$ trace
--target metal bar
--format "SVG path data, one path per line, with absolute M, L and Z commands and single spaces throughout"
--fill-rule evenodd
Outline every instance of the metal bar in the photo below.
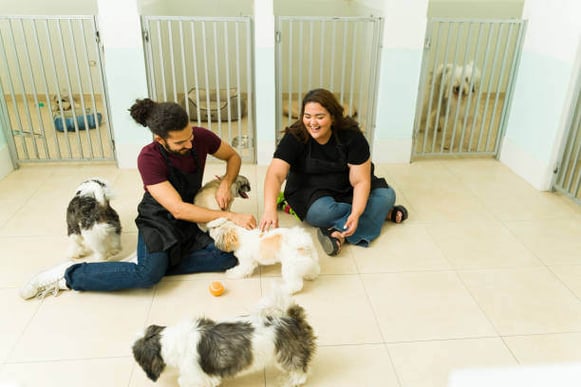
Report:
M 158 46 L 157 51 L 158 49 L 159 68 L 159 72 L 162 89 L 162 100 L 165 101 L 167 100 L 167 93 L 165 85 L 166 85 L 165 75 L 164 52 L 162 44 L 163 40 L 161 31 L 162 27 L 160 21 L 156 21 L 157 30 Z M 160 99 L 160 95 L 156 95 L 155 97 L 156 101 Z
M 79 117 L 84 121 L 85 129 L 85 137 L 87 140 L 91 158 L 94 157 L 91 135 L 90 136 L 89 124 L 87 116 L 84 98 L 84 90 L 82 84 L 82 79 L 80 69 L 80 64 L 77 59 L 73 64 L 73 70 L 76 70 L 76 78 L 77 84 L 82 117 Z M 78 59 L 79 55 L 77 49 L 76 33 L 73 32 L 73 25 L 71 20 L 69 20 L 69 35 L 70 35 L 73 57 Z M 85 158 L 85 154 L 83 150 L 81 139 L 81 131 L 77 132 L 79 146 L 80 158 Z M 73 114 L 76 114 L 75 108 L 72 107 Z M 82 30 L 82 23 L 81 28 Z
M 73 118 L 73 122 L 75 126 L 75 134 L 77 145 L 79 148 L 81 159 L 83 156 L 83 149 L 81 139 L 81 135 L 79 125 L 77 118 L 77 114 L 76 110 L 74 106 L 74 96 L 71 75 L 71 70 L 68 63 L 67 52 L 63 48 L 63 57 L 65 62 L 67 87 L 68 93 L 71 100 L 71 111 Z M 69 19 L 67 22 L 69 37 L 72 46 L 74 51 L 76 49 L 75 45 L 74 34 L 72 28 L 72 21 Z M 71 158 L 74 158 L 73 153 L 71 153 Z M 66 132 L 66 124 L 65 127 L 65 134 Z M 77 67 L 78 70 L 78 64 Z
M 488 118 L 488 109 L 491 104 L 492 87 L 494 75 L 496 75 L 499 61 L 499 53 L 501 45 L 501 37 L 503 36 L 503 32 L 505 24 L 499 24 L 499 28 L 497 34 L 497 38 L 495 44 L 494 54 L 492 68 L 490 78 L 489 76 L 487 91 L 485 107 L 484 116 Z M 486 140 L 484 144 L 484 149 L 487 150 L 489 145 L 490 133 L 492 129 L 492 121 L 490 118 L 487 122 L 487 127 L 488 128 L 484 129 L 484 125 L 485 121 L 483 119 L 481 123 L 482 130 L 482 134 L 486 133 Z
M 514 87 L 516 83 L 515 81 L 517 72 L 519 66 L 527 23 L 526 21 L 514 22 L 519 25 L 518 36 L 516 40 L 516 45 L 508 82 L 509 82 L 505 95 L 499 128 L 500 133 L 499 140 L 504 134 L 506 123 L 512 102 L 512 95 Z M 495 153 L 498 157 L 500 153 L 501 140 L 496 143 Z
M 206 24 L 203 20 L 201 23 L 202 39 L 202 44 L 203 48 L 202 51 L 203 53 L 204 77 L 205 84 L 204 84 L 206 91 L 206 103 L 209 108 L 210 104 L 210 96 L 209 92 L 210 83 L 208 73 L 209 75 L 208 54 L 207 42 L 206 29 Z M 208 129 L 212 130 L 212 122 L 210 118 L 208 121 Z
M 194 70 L 194 81 L 195 85 L 194 92 L 195 90 L 196 111 L 197 125 L 201 127 L 201 119 L 200 102 L 199 87 L 198 70 L 197 59 L 198 55 L 196 55 L 197 51 L 196 44 L 196 40 L 195 25 L 192 21 L 190 24 L 192 43 L 192 58 Z M 189 89 L 186 92 L 186 101 L 189 106 Z
M 507 24 L 508 28 L 507 37 L 505 41 L 504 53 L 502 58 L 500 72 L 495 90 L 495 97 L 492 111 L 492 115 L 490 121 L 486 146 L 486 149 L 488 149 L 492 133 L 495 126 L 495 122 L 499 98 L 499 91 L 503 82 L 504 77 L 505 73 L 506 63 L 508 56 L 508 51 L 511 41 L 512 43 L 513 24 Z M 500 141 L 499 135 L 500 131 L 497 127 L 497 131 L 495 139 L 494 148 L 496 148 L 496 144 Z
M 16 97 L 16 93 L 14 81 L 12 76 L 9 76 L 7 80 L 9 89 L 9 94 L 12 102 L 14 115 L 11 124 L 11 131 L 14 142 L 15 149 L 18 150 L 18 144 L 22 149 L 23 157 L 30 159 L 24 136 L 24 130 L 21 119 Z M 13 57 L 17 63 L 16 69 L 20 67 L 16 50 L 16 43 L 11 20 L 8 20 L 7 25 L 8 31 L 9 29 L 10 44 L 3 44 L 3 48 L 2 52 L 3 56 L 3 60 L 1 63 L 6 63 L 6 73 L 11 75 L 12 71 L 9 62 L 6 50 L 7 47 L 12 47 Z M 19 142 L 17 145 L 15 136 L 19 138 Z M 13 126 L 17 126 L 17 130 L 13 130 Z M 0 35 L 2 32 L 0 28 Z
M 185 41 L 184 34 L 183 25 L 184 21 L 179 19 L 178 24 L 178 28 L 179 42 L 181 62 L 182 86 L 183 92 L 184 90 L 183 104 L 188 116 L 188 122 L 191 118 L 188 99 L 188 73 L 186 69 L 186 56 L 184 42 Z M 177 103 L 180 103 L 179 97 Z
M 488 62 L 489 55 L 488 54 L 490 51 L 490 44 L 491 40 L 492 28 L 488 28 L 488 34 L 486 40 L 486 46 L 483 64 L 482 67 L 482 76 L 484 77 L 486 70 Z M 479 129 L 478 142 L 476 146 L 476 150 L 480 150 L 482 141 L 482 122 Z M 478 109 L 482 98 L 482 91 L 483 87 L 481 82 L 481 86 L 479 89 L 479 93 L 477 105 Z M 483 116 L 486 117 L 486 108 Z M 474 129 L 475 122 L 473 122 L 473 127 Z M 491 76 L 489 79 L 489 85 L 490 83 Z M 493 73 L 491 70 L 491 74 Z
M 37 112 L 38 123 L 42 126 L 42 119 L 40 111 L 38 107 L 38 97 L 37 99 L 38 92 L 36 88 L 36 78 L 32 68 L 31 57 L 32 55 L 27 36 L 22 19 L 20 19 L 20 26 L 22 30 L 23 47 L 24 51 L 23 53 L 30 81 L 30 86 L 32 90 L 31 96 L 33 97 L 36 114 Z M 43 136 L 43 133 L 37 133 L 35 129 L 35 122 L 33 119 L 31 110 L 29 105 L 28 94 L 23 87 L 23 96 L 25 99 L 23 104 L 27 114 L 30 125 L 30 137 L 35 154 L 37 159 L 41 158 L 36 137 L 38 135 Z
M 473 141 L 475 137 L 475 128 L 476 120 L 473 120 L 471 124 L 470 131 L 470 137 L 468 145 L 468 149 L 472 149 Z M 483 27 L 484 23 L 480 22 L 479 25 L 478 35 L 476 43 L 476 46 L 479 50 L 481 46 L 481 42 L 483 31 Z M 481 97 L 481 85 L 477 91 L 476 102 L 474 110 L 478 115 L 479 113 Z M 483 57 L 487 58 L 486 57 L 486 50 Z M 475 65 L 477 65 L 477 61 L 475 59 Z M 478 143 L 477 148 L 478 150 Z M 484 72 L 484 67 L 483 70 Z
M 177 87 L 176 72 L 175 57 L 173 40 L 173 34 L 172 21 L 167 22 L 168 43 L 168 47 L 170 62 L 170 68 L 171 82 L 173 94 L 173 102 L 177 102 L 178 98 L 177 97 Z M 164 85 L 164 89 L 168 89 L 166 85 Z M 168 99 L 163 99 L 166 100 Z
M 356 62 L 357 54 L 356 56 L 357 48 L 357 42 L 358 34 L 357 23 L 353 29 L 352 39 L 351 40 L 351 65 L 350 63 L 351 70 L 349 76 L 349 88 L 350 92 L 348 98 L 348 106 L 349 110 L 344 114 L 351 116 L 353 115 L 353 91 L 355 88 L 355 74 Z M 347 45 L 346 50 L 347 52 Z
M 463 150 L 464 141 L 467 128 L 467 121 L 471 111 L 471 104 L 473 95 L 474 83 L 475 79 L 474 74 L 475 65 L 473 63 L 473 74 L 470 79 L 468 87 L 468 94 L 466 97 L 466 106 L 464 110 L 464 117 L 462 121 L 459 144 L 459 151 Z M 466 41 L 471 43 L 472 33 L 472 29 L 473 23 L 468 23 L 468 32 Z M 454 142 L 456 126 L 458 119 L 458 114 L 460 109 L 457 109 L 455 120 L 454 133 L 452 139 L 452 145 Z M 468 49 L 466 49 L 464 55 L 463 63 L 466 64 L 468 57 Z M 469 151 L 469 148 L 465 150 Z

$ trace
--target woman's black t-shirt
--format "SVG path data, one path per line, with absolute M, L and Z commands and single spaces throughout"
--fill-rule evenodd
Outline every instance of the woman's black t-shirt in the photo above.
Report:
M 326 144 L 321 145 L 310 137 L 306 143 L 302 143 L 293 135 L 288 133 L 283 136 L 274 154 L 274 158 L 280 159 L 291 165 L 284 192 L 285 198 L 289 204 L 301 219 L 305 217 L 308 209 L 313 202 L 323 196 L 332 196 L 336 201 L 351 203 L 353 190 L 349 180 L 349 168 L 347 164 L 356 165 L 364 164 L 370 157 L 369 145 L 362 132 L 354 130 L 344 130 L 335 132 Z M 386 179 L 374 177 L 374 169 L 372 163 L 371 178 L 371 188 L 387 187 Z

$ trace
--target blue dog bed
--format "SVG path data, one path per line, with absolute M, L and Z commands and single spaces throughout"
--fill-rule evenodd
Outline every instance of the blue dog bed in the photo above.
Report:
M 102 120 L 102 114 L 98 112 L 96 114 L 91 111 L 91 109 L 86 109 L 83 115 L 83 111 L 75 111 L 77 126 L 79 130 L 86 130 L 86 123 L 89 129 L 92 129 L 101 124 Z M 53 114 L 54 124 L 57 131 L 64 132 L 66 127 L 67 132 L 75 132 L 75 118 L 72 111 L 66 111 L 61 115 L 58 111 Z

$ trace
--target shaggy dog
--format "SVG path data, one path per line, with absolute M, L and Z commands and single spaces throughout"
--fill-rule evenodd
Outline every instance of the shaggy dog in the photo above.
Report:
M 221 180 L 221 178 L 217 177 L 216 178 L 206 183 L 198 192 L 194 198 L 194 204 L 198 206 L 208 208 L 208 209 L 229 211 L 233 202 L 228 203 L 227 208 L 223 209 L 219 208 L 215 196 Z M 247 192 L 251 192 L 250 182 L 245 176 L 239 175 L 237 177 L 231 186 L 231 192 L 232 198 L 240 197 L 245 199 L 249 198 Z M 203 231 L 207 231 L 207 227 L 205 223 L 198 223 L 198 227 Z
M 209 233 L 214 240 L 217 248 L 226 252 L 233 252 L 239 261 L 238 265 L 226 271 L 226 275 L 230 278 L 242 278 L 250 276 L 258 265 L 271 265 L 277 263 L 281 263 L 281 274 L 284 282 L 283 289 L 289 293 L 299 292 L 303 287 L 303 279 L 313 280 L 320 274 L 320 268 L 317 252 L 310 234 L 302 228 L 298 226 L 291 228 L 277 228 L 263 233 L 259 229 L 247 230 L 224 218 L 219 218 L 208 223 Z
M 93 254 L 93 258 L 97 260 L 106 260 L 115 255 L 121 250 L 121 226 L 118 214 L 110 205 L 111 191 L 107 182 L 99 178 L 94 178 L 83 181 L 78 187 L 74 196 L 68 205 L 66 215 L 67 226 L 70 243 L 68 258 L 81 258 Z
M 471 124 L 474 117 L 474 107 L 476 103 L 476 93 L 480 85 L 481 71 L 471 62 L 465 65 L 440 64 L 435 73 L 430 74 L 425 90 L 422 112 L 420 131 L 431 131 L 437 127 L 438 131 L 445 128 L 450 133 L 453 129 L 456 122 L 456 130 L 461 130 L 465 120 Z
M 151 380 L 157 381 L 166 366 L 175 367 L 179 372 L 178 382 L 180 386 L 218 386 L 223 379 L 255 371 L 273 363 L 285 373 L 285 386 L 299 386 L 306 382 L 308 369 L 316 350 L 316 338 L 313 330 L 307 321 L 304 309 L 279 291 L 270 297 L 263 299 L 256 311 L 252 314 L 218 322 L 203 317 L 166 327 L 155 325 L 149 325 L 132 346 L 134 358 Z

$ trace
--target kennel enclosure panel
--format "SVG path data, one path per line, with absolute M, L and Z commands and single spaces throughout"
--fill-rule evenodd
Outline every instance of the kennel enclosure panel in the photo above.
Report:
M 581 77 L 578 77 L 575 95 L 571 108 L 571 112 L 569 116 L 567 133 L 559 162 L 555 170 L 555 174 L 553 184 L 555 190 L 564 194 L 571 198 L 579 204 L 581 204 Z
M 431 18 L 427 26 L 414 129 L 412 158 L 458 155 L 474 155 L 497 156 L 506 123 L 526 29 L 526 20 L 496 20 Z
M 99 36 L 95 16 L 0 16 L 0 77 L 3 92 L 0 97 L 8 114 L 7 141 L 17 163 L 29 162 L 82 161 L 115 161 L 113 137 L 109 122 Z M 70 130 L 60 131 L 57 123 L 70 122 Z M 102 118 L 93 120 L 98 116 Z
M 352 116 L 358 121 L 368 140 L 372 139 L 374 130 L 381 40 L 383 32 L 383 19 L 376 17 L 325 17 L 279 16 L 275 18 L 276 24 L 276 56 L 277 112 L 276 139 L 280 138 L 284 128 L 299 118 L 301 101 L 305 93 L 313 88 L 326 88 L 333 92 L 343 106 L 346 114 Z
M 235 147 L 245 162 L 255 163 L 255 124 L 253 62 L 252 58 L 253 44 L 252 21 L 250 17 L 197 17 L 143 16 L 141 20 L 145 50 L 149 93 L 150 98 L 157 101 L 172 101 L 180 104 L 186 109 L 193 125 L 201 126 L 211 130 Z

